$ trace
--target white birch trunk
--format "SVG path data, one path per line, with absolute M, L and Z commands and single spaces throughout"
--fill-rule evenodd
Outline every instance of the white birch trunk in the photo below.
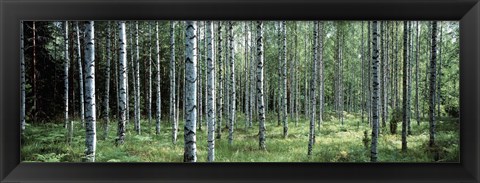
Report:
M 283 130 L 283 134 L 284 138 L 287 138 L 288 134 L 288 130 L 287 111 L 287 42 L 286 25 L 286 21 L 282 21 L 282 25 L 283 39 L 282 37 L 283 43 L 283 53 L 282 72 L 282 116 Z
M 219 139 L 221 138 L 222 127 L 222 123 L 223 105 L 223 76 L 222 47 L 222 29 L 221 22 L 218 22 L 218 29 L 217 27 L 218 35 L 218 46 L 217 44 L 218 53 L 216 54 L 218 59 L 217 61 L 218 63 L 218 76 L 219 80 L 218 85 L 218 105 L 217 103 L 218 109 L 217 113 L 218 115 L 218 125 L 216 125 L 217 129 L 217 134 L 216 138 Z
M 152 93 L 152 77 L 151 79 L 152 73 L 151 69 L 152 61 L 152 26 L 150 21 L 149 23 L 149 59 L 147 64 L 148 70 L 147 72 L 148 76 L 148 87 L 147 100 L 148 120 L 149 126 L 151 123 L 151 119 L 152 115 L 151 111 Z
M 175 36 L 174 38 L 175 32 L 174 26 L 174 21 L 170 21 L 170 50 L 171 54 L 170 67 L 170 119 L 172 122 L 172 140 L 173 144 L 176 144 L 178 127 L 176 106 L 175 91 L 176 90 L 175 83 Z
M 261 21 L 257 21 L 257 41 L 256 39 L 257 45 L 257 85 L 258 104 L 259 132 L 259 145 L 260 149 L 265 150 L 266 150 L 266 145 L 265 140 L 266 142 L 265 114 L 264 91 L 264 59 L 263 36 L 263 22 Z
M 68 21 L 65 21 L 64 24 L 64 42 L 65 46 L 64 55 L 64 72 L 63 76 L 64 84 L 64 108 L 65 106 L 64 113 L 64 118 L 65 122 L 64 125 L 66 129 L 68 127 L 69 117 L 68 112 L 69 114 L 68 98 L 69 84 L 68 80 L 69 66 L 69 61 L 68 44 L 69 46 L 68 40 L 69 42 L 68 33 Z
M 196 101 L 197 93 L 196 89 L 197 81 L 197 46 L 196 42 L 197 36 L 195 31 L 197 28 L 197 22 L 193 21 L 186 21 L 186 48 L 185 71 L 185 92 L 186 90 L 185 97 L 186 97 L 185 104 L 185 115 L 184 138 L 184 162 L 196 162 L 197 159 L 196 154 L 196 132 L 197 110 Z
M 160 132 L 161 126 L 160 127 L 161 119 L 161 82 L 160 63 L 160 55 L 159 36 L 159 32 L 158 21 L 155 22 L 156 48 L 156 70 L 157 72 L 156 77 L 157 88 L 156 86 L 157 91 L 156 110 L 156 133 L 157 135 L 161 133 Z
M 139 48 L 139 38 L 138 33 L 139 35 L 138 25 L 138 21 L 136 21 L 135 24 L 135 38 L 136 56 L 135 67 L 136 87 L 135 85 L 136 95 L 135 114 L 135 129 L 138 135 L 139 134 L 141 133 L 140 118 L 141 120 L 140 113 L 140 80 L 139 67 L 140 63 Z
M 118 134 L 117 144 L 123 144 L 124 142 L 125 137 L 125 133 L 126 113 L 127 113 L 126 108 L 127 105 L 126 100 L 127 96 L 126 93 L 127 81 L 126 77 L 127 77 L 126 71 L 127 63 L 126 43 L 127 41 L 126 36 L 125 23 L 124 21 L 120 21 L 119 23 L 118 21 L 119 37 L 119 92 L 119 106 L 120 108 L 118 122 L 118 127 L 117 136 Z
M 311 78 L 311 83 L 310 81 L 311 86 L 310 91 L 311 103 L 310 110 L 310 119 L 309 136 L 308 151 L 307 155 L 310 156 L 312 155 L 312 151 L 314 143 L 315 129 L 316 99 L 315 91 L 317 82 L 317 68 L 318 64 L 317 63 L 318 33 L 318 21 L 316 21 L 315 20 L 313 30 L 314 28 L 314 33 L 313 37 L 314 41 L 313 56 L 313 78 Z
M 85 64 L 86 68 L 85 89 L 85 97 L 86 106 L 85 110 L 86 124 L 86 149 L 85 153 L 87 162 L 95 162 L 96 138 L 96 119 L 95 88 L 95 50 L 94 25 L 94 21 L 86 21 L 86 25 L 85 44 L 86 42 L 85 51 Z
M 76 22 L 76 26 L 77 46 L 77 61 L 79 73 L 79 87 L 80 107 L 80 117 L 81 123 L 84 128 L 85 124 L 85 120 L 84 122 L 85 117 L 85 113 L 84 108 L 85 110 L 84 103 L 84 84 L 83 67 L 81 55 L 80 37 L 80 33 L 78 21 Z
M 231 146 L 233 143 L 234 123 L 236 118 L 236 114 L 235 112 L 236 108 L 236 104 L 235 75 L 234 51 L 234 46 L 233 41 L 234 43 L 233 34 L 233 23 L 231 20 L 229 23 L 229 46 L 230 52 L 229 57 L 230 63 L 229 61 L 230 67 L 230 94 L 229 92 L 230 100 L 229 106 L 230 108 L 230 113 L 229 117 L 230 117 L 229 121 L 230 125 L 229 132 L 229 137 L 228 142 Z
M 214 38 L 213 29 L 213 25 L 211 21 L 207 21 L 206 30 L 207 48 L 207 98 L 208 96 L 207 105 L 207 121 L 208 135 L 207 139 L 208 145 L 208 156 L 207 160 L 212 163 L 215 159 L 215 120 L 216 122 L 215 113 L 216 112 L 215 105 L 215 67 L 214 60 L 215 60 L 213 44 L 215 43 Z

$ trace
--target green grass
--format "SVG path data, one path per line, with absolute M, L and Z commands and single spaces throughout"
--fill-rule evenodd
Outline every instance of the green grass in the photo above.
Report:
M 215 139 L 215 156 L 216 162 L 369 162 L 370 156 L 370 149 L 364 145 L 364 131 L 367 131 L 369 141 L 371 137 L 370 125 L 361 122 L 358 114 L 347 114 L 343 125 L 332 115 L 326 113 L 321 128 L 320 132 L 316 131 L 316 140 L 311 158 L 307 156 L 309 121 L 304 118 L 300 118 L 296 127 L 293 119 L 289 119 L 289 137 L 283 138 L 283 126 L 277 126 L 276 114 L 270 114 L 267 118 L 267 133 L 266 142 L 267 150 L 260 150 L 258 146 L 258 123 L 254 122 L 252 128 L 245 129 L 245 116 L 239 115 L 237 119 L 233 145 L 228 144 L 228 130 L 224 128 L 221 139 Z M 116 134 L 116 120 L 111 120 L 108 137 L 104 139 L 103 130 L 103 121 L 97 121 L 97 139 L 96 162 L 183 162 L 183 121 L 179 125 L 179 131 L 176 144 L 172 144 L 171 126 L 168 122 L 162 121 L 161 134 L 156 135 L 154 119 L 150 125 L 148 121 L 142 120 L 142 132 L 138 136 L 133 129 L 133 122 L 128 122 L 125 144 L 116 147 L 114 141 Z M 73 140 L 69 145 L 66 141 L 66 132 L 61 123 L 55 124 L 51 123 L 42 125 L 28 125 L 22 140 L 21 157 L 23 161 L 44 162 L 81 162 L 85 149 L 85 132 L 79 122 L 75 120 Z M 418 126 L 416 121 L 412 119 L 412 135 L 408 136 L 408 149 L 405 153 L 401 152 L 401 123 L 398 123 L 397 134 L 393 135 L 386 128 L 381 130 L 378 143 L 378 162 L 434 162 L 432 151 L 428 147 L 428 121 L 422 121 Z M 459 162 L 459 128 L 458 119 L 443 118 L 437 124 L 437 150 L 439 154 L 439 162 Z M 204 124 L 201 131 L 197 130 L 197 158 L 199 162 L 207 162 L 207 136 L 206 125 Z M 224 121 L 221 126 L 226 126 Z

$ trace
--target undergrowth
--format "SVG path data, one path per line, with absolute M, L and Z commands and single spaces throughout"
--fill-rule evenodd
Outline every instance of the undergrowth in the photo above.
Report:
M 283 127 L 277 125 L 276 114 L 269 114 L 267 121 L 266 151 L 260 150 L 258 146 L 258 124 L 255 120 L 251 128 L 245 128 L 245 116 L 239 114 L 235 126 L 233 146 L 228 144 L 228 131 L 223 121 L 222 138 L 215 140 L 215 162 L 369 162 L 370 156 L 371 129 L 366 118 L 362 121 L 358 114 L 347 114 L 342 126 L 335 114 L 330 115 L 326 113 L 320 127 L 320 131 L 316 131 L 316 137 L 312 157 L 307 156 L 309 120 L 301 117 L 295 126 L 295 118 L 289 120 L 289 134 L 287 138 L 283 138 Z M 137 134 L 133 129 L 133 122 L 128 123 L 125 141 L 123 145 L 115 146 L 116 128 L 116 120 L 111 119 L 108 135 L 104 140 L 103 121 L 97 121 L 97 135 L 96 162 L 183 162 L 183 121 L 180 121 L 176 145 L 172 143 L 171 124 L 166 121 L 161 121 L 161 134 L 155 135 L 155 119 L 149 124 L 146 120 L 141 120 L 142 130 L 141 134 Z M 55 122 L 39 125 L 28 125 L 22 138 L 21 159 L 28 162 L 81 162 L 85 151 L 85 131 L 79 121 L 74 121 L 74 131 L 72 143 L 68 144 L 66 140 L 67 130 L 63 128 L 62 122 Z M 428 146 L 428 121 L 421 121 L 419 126 L 413 118 L 411 119 L 412 134 L 407 137 L 408 143 L 408 151 L 401 153 L 401 133 L 391 134 L 389 127 L 381 127 L 378 143 L 378 162 L 434 162 L 434 156 Z M 458 119 L 444 118 L 437 122 L 437 133 L 436 137 L 438 157 L 438 162 L 459 162 L 459 128 Z M 207 162 L 207 137 L 206 124 L 202 124 L 202 130 L 197 130 L 197 158 L 199 162 Z

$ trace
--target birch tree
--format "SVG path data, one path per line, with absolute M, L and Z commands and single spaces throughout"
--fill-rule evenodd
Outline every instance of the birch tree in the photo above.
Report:
M 95 162 L 96 138 L 96 123 L 95 84 L 95 46 L 94 25 L 94 21 L 87 21 L 85 27 L 86 25 L 85 44 L 86 42 L 85 51 L 85 64 L 86 68 L 85 87 L 85 98 L 86 106 L 85 110 L 86 126 L 86 149 L 85 153 L 86 157 L 85 160 L 88 162 Z
M 175 27 L 174 21 L 170 21 L 170 51 L 171 55 L 170 64 L 170 119 L 172 122 L 172 140 L 173 144 L 176 144 L 177 138 L 178 124 L 177 117 L 175 93 L 176 88 L 175 87 L 175 36 L 175 32 L 174 25 Z
M 208 156 L 207 160 L 212 163 L 215 159 L 215 125 L 216 120 L 215 115 L 216 117 L 215 100 L 215 66 L 214 62 L 215 58 L 213 44 L 215 43 L 214 38 L 213 29 L 213 25 L 211 21 L 206 21 L 207 49 L 207 98 L 208 96 L 207 105 L 207 109 L 208 137 L 207 142 L 208 140 Z
M 318 45 L 318 50 L 319 74 L 319 84 L 320 82 L 319 89 L 319 103 L 320 103 L 319 107 L 318 126 L 318 132 L 320 132 L 320 123 L 321 125 L 323 119 L 323 115 L 324 91 L 323 87 L 324 85 L 324 72 L 323 53 L 324 46 L 323 41 L 323 37 L 324 25 L 322 22 L 318 22 L 318 34 L 319 38 Z
M 148 90 L 147 97 L 148 123 L 151 124 L 152 110 L 151 111 L 152 93 L 152 69 L 151 71 L 152 65 L 152 26 L 150 21 L 149 23 L 149 58 L 147 63 L 148 71 L 147 69 L 148 79 Z
M 230 63 L 229 61 L 230 67 L 230 94 L 229 92 L 230 99 L 230 103 L 229 105 L 230 109 L 230 113 L 229 117 L 230 117 L 229 121 L 230 125 L 229 132 L 229 137 L 228 142 L 231 146 L 233 143 L 234 124 L 236 113 L 235 114 L 236 106 L 236 98 L 235 73 L 234 52 L 234 46 L 233 41 L 234 43 L 233 34 L 233 22 L 229 20 L 229 49 L 230 53 L 229 56 Z
M 141 130 L 140 121 L 140 82 L 139 66 L 140 64 L 139 47 L 139 38 L 138 33 L 139 35 L 138 25 L 138 21 L 136 21 L 135 24 L 135 46 L 136 50 L 135 71 L 136 82 L 135 91 L 135 99 L 136 97 L 135 103 L 136 101 L 135 108 L 135 131 L 138 133 L 136 134 L 140 134 Z
M 221 22 L 218 22 L 217 29 L 218 34 L 217 35 L 217 41 L 218 39 L 217 47 L 218 53 L 216 53 L 218 65 L 218 93 L 217 115 L 218 116 L 216 121 L 218 122 L 218 125 L 216 125 L 217 129 L 217 134 L 216 138 L 219 139 L 221 138 L 222 127 L 223 99 L 223 74 L 222 53 L 222 26 Z
M 429 79 L 430 85 L 429 107 L 429 147 L 435 147 L 435 130 L 436 124 L 435 117 L 435 111 L 436 85 L 436 75 L 437 67 L 436 69 L 437 53 L 437 22 L 433 20 L 431 30 L 431 49 L 430 70 L 430 81 Z
M 287 77 L 286 79 L 287 73 L 287 39 L 286 26 L 286 22 L 282 20 L 282 25 L 283 39 L 282 37 L 283 43 L 283 54 L 282 73 L 282 79 L 283 77 L 282 86 L 282 113 L 283 131 L 283 135 L 285 139 L 288 135 L 288 130 L 287 111 Z
M 407 148 L 407 125 L 408 121 L 410 118 L 409 114 L 409 110 L 410 104 L 409 106 L 408 86 L 409 85 L 408 81 L 408 77 L 409 73 L 408 74 L 409 61 L 408 48 L 409 50 L 408 39 L 409 41 L 408 35 L 409 37 L 408 30 L 408 22 L 404 20 L 403 24 L 404 28 L 403 37 L 404 41 L 403 46 L 403 62 L 404 60 L 403 69 L 403 113 L 402 134 L 402 151 L 406 152 Z
M 196 154 L 196 132 L 197 110 L 196 101 L 197 93 L 196 89 L 197 81 L 197 46 L 196 42 L 197 36 L 195 31 L 197 28 L 197 22 L 193 21 L 186 21 L 186 44 L 185 77 L 186 92 L 185 96 L 186 102 L 185 108 L 186 108 L 185 114 L 184 141 L 185 142 L 184 149 L 184 162 L 196 162 L 197 159 Z
M 308 151 L 307 155 L 310 156 L 312 155 L 312 151 L 314 142 L 315 129 L 316 97 L 315 92 L 317 80 L 317 62 L 318 34 L 318 21 L 314 21 L 313 32 L 314 45 L 313 50 L 313 69 L 312 67 L 313 74 L 313 78 L 311 78 L 310 85 L 311 85 L 310 90 L 311 96 L 310 94 L 311 99 L 310 114 L 310 119 L 309 136 Z
M 118 137 L 117 140 L 117 144 L 123 144 L 125 137 L 125 133 L 126 113 L 127 113 L 126 108 L 127 105 L 126 100 L 127 97 L 126 92 L 127 82 L 126 78 L 127 76 L 126 71 L 127 63 L 126 42 L 127 42 L 125 26 L 125 21 L 118 22 L 119 36 L 119 53 L 118 51 L 119 57 L 119 106 L 120 108 L 118 122 L 118 129 L 117 133 Z
M 257 84 L 256 88 L 257 88 L 258 110 L 259 132 L 259 145 L 260 149 L 265 150 L 266 150 L 266 146 L 265 141 L 266 141 L 265 114 L 264 91 L 264 59 L 263 36 L 263 22 L 261 21 L 257 21 L 257 36 L 256 40 L 257 44 L 257 70 L 256 68 L 257 76 Z
M 69 22 L 65 20 L 64 25 L 64 31 L 65 50 L 64 55 L 65 59 L 64 64 L 64 73 L 63 77 L 64 83 L 64 90 L 65 116 L 65 128 L 67 128 L 67 142 L 69 143 L 72 141 L 73 137 L 73 121 L 70 121 L 69 118 L 69 82 L 68 80 L 70 60 L 69 55 L 69 40 L 68 33 L 69 35 L 68 26 Z
M 415 103 L 415 107 L 416 113 L 415 111 L 417 124 L 418 126 L 420 123 L 419 104 L 418 106 L 419 100 L 419 90 L 418 86 L 419 78 L 419 67 L 418 60 L 420 47 L 419 40 L 419 25 L 417 20 L 416 23 L 416 42 L 415 61 L 415 65 L 416 63 L 415 70 L 416 68 L 415 74 L 416 86 L 415 84 L 416 90 Z
M 79 84 L 80 110 L 80 118 L 82 126 L 84 126 L 85 113 L 84 110 L 84 84 L 82 60 L 81 53 L 80 39 L 80 35 L 79 24 L 77 20 L 76 22 L 76 26 L 77 46 L 77 60 L 79 76 Z
M 65 120 L 64 124 L 65 128 L 67 128 L 69 124 L 69 113 L 68 109 L 69 109 L 68 103 L 69 97 L 68 99 L 69 84 L 68 80 L 69 66 L 69 52 L 68 54 L 69 46 L 68 27 L 68 21 L 65 21 L 63 25 L 64 25 L 64 46 L 65 44 L 64 51 L 64 71 L 63 75 L 64 87 L 64 120 Z
M 160 127 L 161 119 L 161 75 L 160 71 L 161 67 L 160 62 L 160 55 L 159 36 L 159 28 L 158 21 L 156 21 L 155 24 L 155 33 L 156 37 L 155 41 L 156 47 L 156 86 L 157 91 L 156 96 L 157 100 L 156 101 L 156 133 L 157 135 L 160 134 L 160 130 L 161 126 Z
M 371 155 L 370 159 L 372 163 L 377 161 L 377 146 L 378 136 L 379 128 L 378 130 L 379 122 L 379 94 L 379 64 L 378 35 L 378 25 L 377 21 L 373 21 L 372 26 L 372 75 L 373 79 L 372 84 L 373 91 L 372 98 L 372 128 Z

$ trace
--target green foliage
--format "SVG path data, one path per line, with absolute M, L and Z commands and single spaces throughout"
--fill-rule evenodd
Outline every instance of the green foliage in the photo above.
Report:
M 283 126 L 277 126 L 276 114 L 270 113 L 267 117 L 267 151 L 261 151 L 258 146 L 258 124 L 255 120 L 252 128 L 245 129 L 245 118 L 244 114 L 239 114 L 235 126 L 235 132 L 233 146 L 229 145 L 225 136 L 215 141 L 216 157 L 216 162 L 369 162 L 370 126 L 365 122 L 357 126 L 357 121 L 361 120 L 359 115 L 348 114 L 343 126 L 337 120 L 323 121 L 320 132 L 316 131 L 316 142 L 313 148 L 313 155 L 308 159 L 307 154 L 308 130 L 309 120 L 300 116 L 298 126 L 290 125 L 288 139 L 283 139 Z M 173 145 L 171 141 L 171 127 L 167 122 L 162 122 L 162 130 L 159 135 L 155 135 L 154 122 L 149 126 L 147 121 L 142 121 L 143 130 L 141 135 L 137 135 L 134 131 L 132 122 L 128 123 L 125 144 L 116 146 L 114 141 L 116 134 L 114 123 L 111 124 L 107 140 L 102 140 L 103 125 L 97 125 L 97 141 L 96 162 L 183 162 L 183 130 L 179 131 L 177 144 Z M 412 124 L 413 135 L 408 136 L 409 148 L 406 153 L 401 153 L 401 135 L 381 133 L 379 137 L 378 154 L 379 162 L 434 162 L 432 152 L 437 152 L 439 162 L 459 162 L 459 126 L 456 118 L 445 118 L 438 121 L 437 136 L 437 149 L 433 151 L 428 148 L 428 122 L 422 121 L 420 125 Z M 66 142 L 66 131 L 61 125 L 49 124 L 28 126 L 23 138 L 24 142 L 21 149 L 21 161 L 48 162 L 82 162 L 85 147 L 84 130 L 76 120 L 73 140 L 70 146 Z M 207 130 L 197 131 L 197 156 L 199 162 L 207 162 Z M 290 124 L 294 124 L 294 119 L 289 119 Z M 183 121 L 180 121 L 179 127 L 183 127 Z M 223 134 L 229 133 L 225 128 Z M 101 120 L 98 124 L 104 123 Z

